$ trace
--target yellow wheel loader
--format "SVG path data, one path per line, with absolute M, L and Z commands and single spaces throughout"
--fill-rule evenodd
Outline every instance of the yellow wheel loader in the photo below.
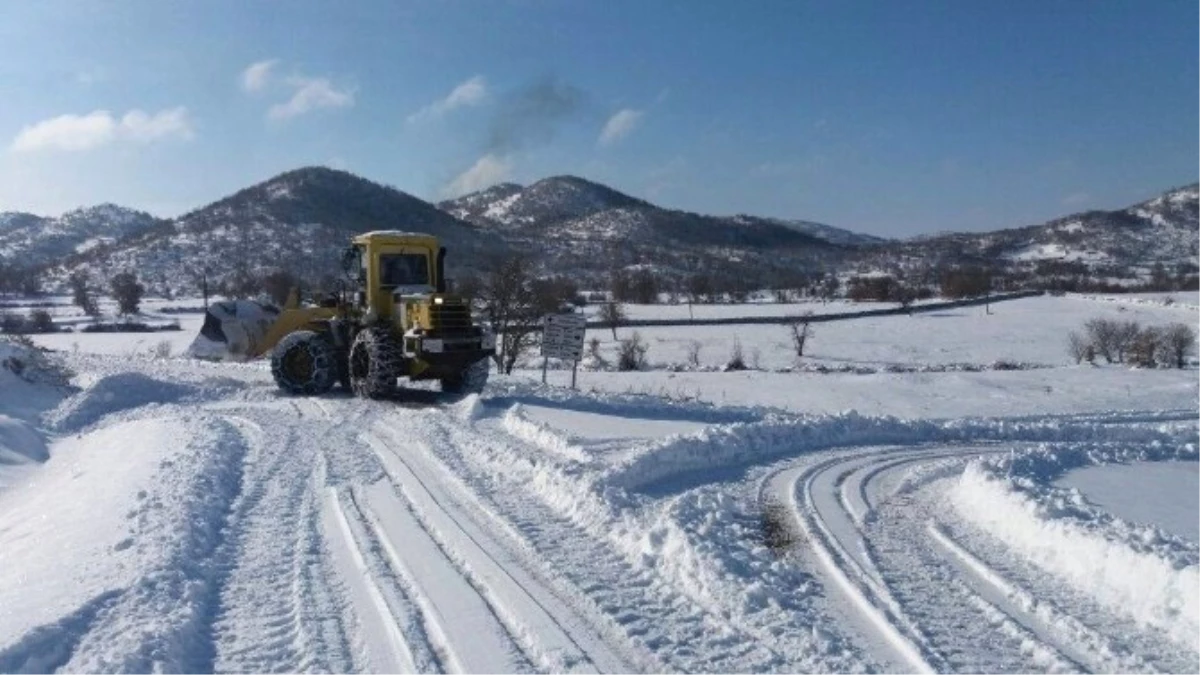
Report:
M 495 336 L 485 327 L 474 322 L 466 299 L 448 293 L 444 270 L 446 251 L 432 235 L 378 230 L 354 237 L 342 257 L 343 266 L 356 284 L 352 297 L 332 297 L 317 306 L 300 307 L 295 290 L 281 311 L 246 301 L 217 302 L 210 308 L 192 353 L 214 355 L 233 360 L 248 360 L 271 353 L 271 371 L 278 386 L 287 393 L 302 395 L 323 394 L 338 384 L 365 398 L 385 398 L 394 392 L 401 376 L 414 380 L 439 380 L 443 392 L 461 394 L 481 391 L 487 380 L 490 356 L 495 354 Z

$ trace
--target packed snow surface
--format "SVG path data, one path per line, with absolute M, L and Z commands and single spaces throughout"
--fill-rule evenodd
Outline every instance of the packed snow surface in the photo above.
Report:
M 152 320 L 179 320 L 183 331 L 135 335 L 63 333 L 35 337 L 50 354 L 0 339 L 0 363 L 16 357 L 23 366 L 0 368 L 0 671 L 397 672 L 1194 672 L 1200 669 L 1200 571 L 1196 371 L 1072 363 L 1064 348 L 1065 334 L 1093 316 L 1133 318 L 1146 325 L 1195 320 L 1195 300 L 1035 298 L 934 315 L 896 316 L 819 324 L 805 357 L 797 360 L 783 326 L 682 327 L 638 330 L 651 346 L 646 370 L 617 373 L 611 331 L 589 331 L 601 341 L 572 391 L 564 364 L 551 363 L 548 386 L 540 383 L 541 358 L 527 358 L 511 377 L 494 374 L 484 394 L 454 399 L 420 387 L 389 401 L 363 401 L 337 391 L 314 399 L 278 394 L 265 363 L 198 362 L 185 354 L 203 318 L 192 301 L 158 302 L 144 311 Z M 736 338 L 750 364 L 746 371 L 722 369 Z M 83 321 L 64 306 L 54 314 L 65 327 Z M 692 341 L 700 342 L 699 364 L 689 363 Z
M 1195 543 L 1200 543 L 1200 523 L 1192 506 L 1200 490 L 1200 465 L 1188 462 L 1175 463 L 1142 463 L 1131 465 L 1106 465 L 1085 467 L 1072 471 L 1059 480 L 1058 485 L 1079 490 L 1085 498 L 1107 511 L 1131 522 L 1156 525 L 1165 531 Z

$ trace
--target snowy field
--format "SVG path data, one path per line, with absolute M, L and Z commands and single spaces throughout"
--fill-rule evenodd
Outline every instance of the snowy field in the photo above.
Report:
M 512 377 L 495 375 L 484 394 L 453 401 L 426 392 L 393 402 L 359 401 L 337 393 L 312 400 L 278 395 L 264 363 L 220 364 L 185 357 L 202 316 L 163 310 L 199 305 L 193 299 L 145 303 L 147 322 L 180 321 L 181 331 L 144 334 L 61 333 L 33 337 L 46 357 L 0 340 L 0 671 L 649 672 L 1195 672 L 1200 669 L 1200 577 L 1197 371 L 1074 364 L 1066 352 L 1066 335 L 1093 317 L 1197 325 L 1197 293 L 1164 295 L 1039 297 L 956 310 L 816 324 L 803 359 L 796 359 L 785 326 L 638 328 L 649 349 L 647 370 L 625 374 L 612 369 L 617 347 L 610 331 L 590 331 L 600 344 L 570 391 L 570 370 L 553 363 L 543 387 L 539 358 L 527 358 Z M 796 313 L 822 305 L 702 306 L 711 316 Z M 737 342 L 751 370 L 721 372 Z M 83 320 L 66 304 L 52 309 L 57 322 L 78 326 Z M 631 308 L 631 316 L 665 316 L 676 308 Z

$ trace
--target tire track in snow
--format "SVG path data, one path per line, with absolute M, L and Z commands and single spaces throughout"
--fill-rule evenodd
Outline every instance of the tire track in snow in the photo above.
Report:
M 375 433 L 367 434 L 367 442 L 374 446 L 392 482 L 410 504 L 416 521 L 460 572 L 527 657 L 540 668 L 554 672 L 625 672 L 630 668 L 567 604 L 526 569 L 525 564 L 470 514 L 478 504 L 472 493 L 432 459 L 423 442 L 412 443 L 412 426 L 407 426 L 403 438 L 388 426 L 378 425 Z M 407 453 L 394 449 L 406 446 Z
M 938 521 L 948 516 L 938 490 L 951 473 L 952 458 L 968 459 L 983 453 L 1008 452 L 1007 447 L 939 447 L 846 453 L 821 461 L 804 459 L 765 478 L 762 489 L 791 504 L 794 518 L 804 532 L 824 573 L 849 599 L 861 617 L 853 622 L 882 638 L 882 646 L 904 669 L 995 671 L 1012 670 L 1063 672 L 1083 670 L 1152 672 L 1155 667 L 1122 647 L 1057 604 L 1034 596 L 963 548 Z
M 273 411 L 244 411 L 245 415 L 232 418 L 252 445 L 246 462 L 243 493 L 234 507 L 230 550 L 220 594 L 220 611 L 213 625 L 215 648 L 214 670 L 234 672 L 324 670 L 346 671 L 354 668 L 348 634 L 343 624 L 337 593 L 330 586 L 319 527 L 319 495 L 318 449 L 313 439 L 322 437 L 313 426 L 300 423 L 278 407 Z M 268 428 L 288 431 L 268 433 Z M 281 412 L 290 423 L 278 419 Z
M 371 670 L 382 672 L 446 672 L 437 654 L 439 649 L 411 595 L 388 561 L 388 555 L 367 520 L 351 490 L 328 487 L 325 493 L 323 516 L 333 555 L 341 569 L 353 571 L 347 583 L 351 601 L 356 608 L 360 631 L 359 637 Z
M 483 472 L 472 483 L 489 503 L 485 510 L 502 515 L 517 531 L 513 534 L 531 553 L 553 567 L 595 607 L 611 641 L 631 641 L 646 651 L 634 657 L 645 671 L 764 671 L 796 668 L 797 660 L 803 660 L 806 647 L 791 641 L 785 628 L 766 630 L 739 622 L 725 611 L 708 606 L 685 593 L 655 569 L 636 565 L 629 550 L 620 550 L 615 541 L 591 531 L 529 489 L 523 473 L 514 474 L 516 482 L 499 480 L 506 472 L 495 468 L 541 462 L 546 452 L 529 439 L 512 433 L 501 424 L 497 430 L 484 425 L 464 425 L 454 418 L 439 418 L 441 448 L 454 448 L 455 452 L 443 452 L 461 473 Z

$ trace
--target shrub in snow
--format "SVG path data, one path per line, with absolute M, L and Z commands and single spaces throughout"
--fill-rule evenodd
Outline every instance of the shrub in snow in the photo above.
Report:
M 762 542 L 770 551 L 778 557 L 783 557 L 799 542 L 799 536 L 792 523 L 788 507 L 777 499 L 768 497 L 762 504 L 759 523 Z
M 56 327 L 50 314 L 45 309 L 35 309 L 29 314 L 28 327 L 31 332 L 38 333 L 50 333 L 56 331 Z
M 743 370 L 747 369 L 744 357 L 743 348 L 739 339 L 735 337 L 733 344 L 729 361 L 725 365 L 724 370 L 728 371 Z
M 81 329 L 81 332 L 90 333 L 103 333 L 122 332 L 141 333 L 167 331 L 177 331 L 182 330 L 180 325 L 177 323 L 155 326 L 140 322 L 127 321 L 116 323 L 96 323 L 85 326 Z
M 170 357 L 172 350 L 171 342 L 164 340 L 156 344 L 152 351 L 152 355 L 156 358 L 163 359 Z
M 600 352 L 600 340 L 594 336 L 587 342 L 587 350 L 582 361 L 586 369 L 595 370 L 602 370 L 607 368 L 609 364 Z
M 8 312 L 0 312 L 0 333 L 11 334 L 9 335 L 23 334 L 25 331 L 25 322 L 24 318 L 14 313 Z
M 649 346 L 642 342 L 639 333 L 635 332 L 630 338 L 620 341 L 617 368 L 621 371 L 643 370 L 646 366 L 646 356 Z

